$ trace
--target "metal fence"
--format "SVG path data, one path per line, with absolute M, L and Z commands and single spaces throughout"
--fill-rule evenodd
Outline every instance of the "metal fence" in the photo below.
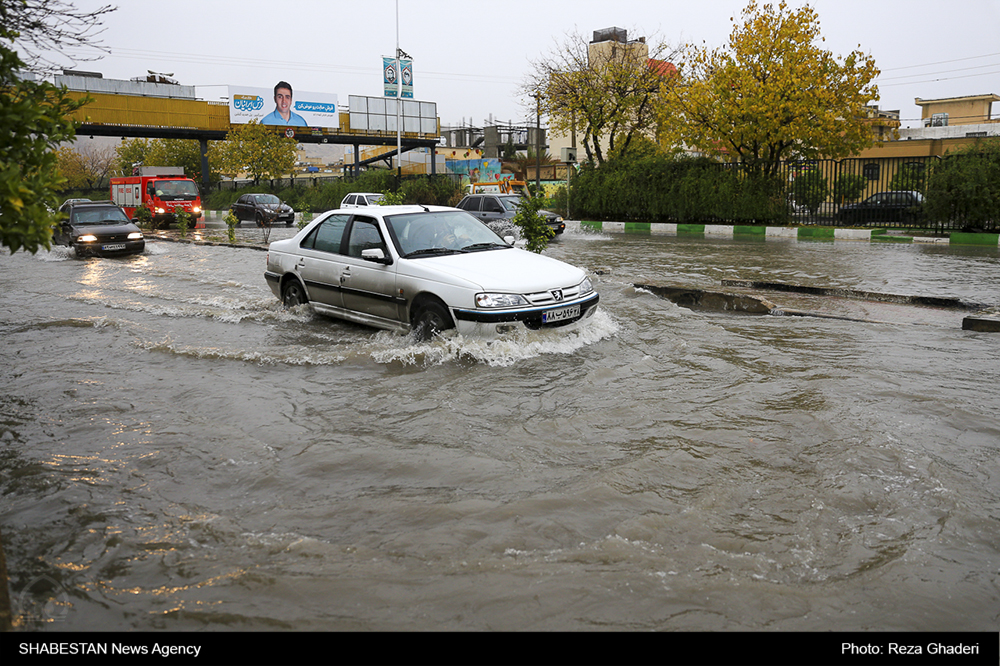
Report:
M 931 227 L 943 230 L 952 228 L 952 223 L 928 220 L 924 215 L 922 203 L 929 169 L 941 158 L 935 157 L 903 157 L 899 158 L 859 158 L 789 162 L 782 165 L 781 176 L 792 221 L 802 224 L 834 225 L 848 223 L 853 226 L 904 227 Z
M 347 176 L 334 175 L 315 176 L 304 174 L 295 178 L 263 179 L 258 184 L 271 190 L 298 187 L 316 187 L 326 183 L 346 180 Z M 221 180 L 209 186 L 216 191 L 229 191 L 238 190 L 253 185 L 253 180 Z
M 275 179 L 262 179 L 258 185 L 274 190 L 298 187 L 318 187 L 328 183 L 341 182 L 353 182 L 359 178 L 351 174 L 338 172 L 337 174 L 327 174 L 316 176 L 308 174 L 301 174 L 295 177 Z M 223 180 L 211 185 L 211 188 L 217 191 L 233 191 L 253 185 L 253 180 Z M 461 174 L 446 172 L 436 174 L 436 177 L 442 178 L 446 177 L 461 183 Z M 411 175 L 404 175 L 402 180 L 430 177 L 425 174 Z

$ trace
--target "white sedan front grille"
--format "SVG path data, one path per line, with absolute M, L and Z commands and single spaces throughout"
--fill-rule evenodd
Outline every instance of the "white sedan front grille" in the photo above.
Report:
M 575 285 L 570 287 L 558 288 L 524 295 L 532 306 L 544 306 L 556 304 L 575 299 L 580 295 L 579 285 Z

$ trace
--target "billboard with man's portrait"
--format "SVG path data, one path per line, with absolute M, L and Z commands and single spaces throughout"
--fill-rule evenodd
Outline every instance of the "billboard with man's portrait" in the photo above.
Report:
M 329 128 L 339 128 L 339 119 L 336 94 L 294 90 L 290 85 L 278 82 L 278 89 L 272 88 L 241 87 L 229 86 L 229 100 L 230 122 L 234 124 L 244 124 L 255 120 L 263 124 L 294 127 Z

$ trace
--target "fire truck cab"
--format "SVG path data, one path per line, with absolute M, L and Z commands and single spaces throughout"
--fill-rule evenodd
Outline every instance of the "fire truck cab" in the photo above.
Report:
M 192 225 L 202 217 L 202 204 L 197 184 L 192 180 L 184 176 L 183 167 L 141 167 L 138 175 L 115 177 L 111 178 L 111 197 L 113 202 L 122 207 L 130 218 L 134 218 L 136 209 L 143 204 L 151 211 L 154 222 L 174 222 L 176 210 L 186 210 L 191 216 Z

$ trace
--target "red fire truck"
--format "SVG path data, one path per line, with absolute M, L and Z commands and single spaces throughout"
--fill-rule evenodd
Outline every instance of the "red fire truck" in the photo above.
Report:
M 115 177 L 111 179 L 111 197 L 114 203 L 122 207 L 130 218 L 135 216 L 135 209 L 144 204 L 151 212 L 155 222 L 173 222 L 175 218 L 174 212 L 178 209 L 190 212 L 192 225 L 196 224 L 202 215 L 202 205 L 197 184 L 192 180 L 184 176 L 183 167 L 141 167 L 138 175 Z

